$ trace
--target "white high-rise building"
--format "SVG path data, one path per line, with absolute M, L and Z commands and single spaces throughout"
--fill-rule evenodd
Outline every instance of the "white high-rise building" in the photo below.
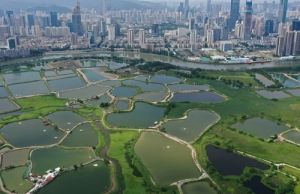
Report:
M 128 29 L 127 39 L 128 43 L 129 46 L 133 47 L 134 45 L 134 30 L 132 29 Z
M 197 31 L 196 30 L 192 30 L 190 34 L 190 39 L 191 51 L 194 51 L 196 49 L 197 37 Z
M 293 55 L 295 56 L 300 55 L 300 31 L 296 31 L 294 36 L 293 51 Z
M 145 30 L 144 29 L 140 29 L 139 32 L 139 44 L 142 48 L 144 46 L 146 42 L 145 37 Z
M 115 25 L 109 25 L 108 28 L 108 40 L 111 41 L 115 41 L 116 37 L 116 34 Z

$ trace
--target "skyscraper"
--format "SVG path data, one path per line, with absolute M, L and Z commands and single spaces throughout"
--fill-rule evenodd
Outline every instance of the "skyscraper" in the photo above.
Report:
M 293 54 L 294 56 L 299 55 L 300 55 L 300 31 L 295 31 L 294 34 L 295 32 L 294 37 L 293 50 Z
M 72 32 L 78 34 L 78 35 L 82 35 L 83 33 L 81 18 L 81 14 L 80 5 L 79 1 L 77 1 L 77 4 L 73 11 L 72 16 Z
M 133 47 L 134 45 L 134 30 L 132 29 L 128 29 L 127 39 L 128 43 L 129 46 Z
M 14 26 L 15 24 L 15 20 L 13 11 L 6 11 L 7 19 L 7 24 L 10 26 Z
M 35 21 L 34 16 L 33 14 L 28 14 L 27 17 L 27 25 L 30 29 L 33 25 L 34 26 Z
M 184 9 L 184 17 L 187 19 L 189 15 L 189 11 L 190 9 L 189 4 L 189 0 L 185 0 Z
M 145 30 L 144 29 L 140 29 L 139 32 L 139 44 L 142 48 L 144 46 L 146 42 L 145 37 Z
M 284 36 L 280 36 L 277 38 L 276 47 L 276 53 L 274 53 L 278 56 L 283 56 L 300 55 L 300 31 L 287 31 Z
M 284 54 L 284 37 L 280 36 L 278 36 L 276 42 L 276 46 L 275 55 L 278 56 L 283 56 Z
M 288 4 L 288 0 L 280 0 L 279 8 L 278 12 L 279 20 L 280 23 L 285 23 L 286 21 L 287 10 Z
M 284 39 L 284 56 L 288 56 L 293 55 L 294 41 L 294 37 L 295 33 L 293 31 L 290 31 L 286 32 Z
M 108 40 L 111 41 L 115 41 L 116 37 L 116 30 L 115 25 L 111 24 L 108 26 Z
M 101 14 L 104 15 L 106 14 L 107 10 L 107 0 L 101 0 Z
M 245 40 L 249 40 L 251 39 L 252 23 L 252 15 L 253 11 L 252 6 L 252 0 L 246 0 L 245 16 L 244 21 L 244 34 L 243 39 Z
M 196 49 L 197 37 L 197 31 L 196 30 L 192 30 L 190 34 L 190 39 L 191 51 L 194 51 Z
M 212 5 L 211 4 L 211 0 L 207 0 L 207 6 L 206 11 L 208 14 L 209 16 L 211 13 Z
M 189 30 L 191 31 L 195 29 L 195 18 L 190 18 L 189 23 Z
M 58 27 L 58 16 L 57 12 L 50 12 L 50 25 L 53 27 Z
M 266 20 L 265 23 L 264 34 L 265 36 L 269 36 L 270 33 L 274 33 L 274 21 L 269 19 L 270 20 Z
M 235 26 L 236 21 L 239 19 L 239 14 L 240 4 L 240 0 L 231 0 L 231 7 L 230 14 L 229 25 L 228 23 L 229 30 L 232 30 Z
M 153 35 L 154 36 L 158 36 L 160 32 L 159 31 L 159 24 L 152 24 L 151 31 Z
M 293 28 L 290 30 L 295 31 L 300 31 L 300 20 L 293 20 L 292 25 L 291 27 Z

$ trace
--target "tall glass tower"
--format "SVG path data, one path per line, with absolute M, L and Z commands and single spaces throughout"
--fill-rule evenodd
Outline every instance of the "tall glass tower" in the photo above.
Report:
M 244 21 L 244 37 L 243 35 L 244 40 L 250 40 L 251 38 L 252 22 L 252 16 L 253 12 L 252 5 L 252 0 L 246 0 L 245 16 Z
M 234 28 L 236 22 L 239 18 L 240 12 L 239 14 L 240 6 L 240 0 L 231 0 L 231 8 L 230 13 L 229 26 L 228 26 L 230 31 L 231 30 Z
M 77 4 L 73 11 L 72 16 L 72 32 L 77 34 L 79 35 L 83 35 L 83 30 L 82 26 L 81 17 L 80 4 L 78 0 L 77 3 Z
M 284 23 L 286 22 L 286 18 L 288 5 L 288 0 L 280 0 L 278 15 L 279 15 L 279 21 L 280 23 Z

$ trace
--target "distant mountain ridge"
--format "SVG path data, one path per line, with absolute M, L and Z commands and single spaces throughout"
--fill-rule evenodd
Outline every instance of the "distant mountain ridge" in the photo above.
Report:
M 29 9 L 32 10 L 36 10 L 38 7 L 42 9 L 54 7 L 62 9 L 63 10 L 65 10 L 61 8 L 65 8 L 72 9 L 76 4 L 76 0 L 0 0 L 0 5 L 1 5 L 0 9 L 9 10 L 14 10 L 16 11 L 21 9 L 25 10 Z M 161 9 L 165 6 L 159 3 L 154 3 L 145 1 L 131 0 L 109 0 L 109 4 L 111 9 L 114 10 L 120 10 L 125 9 L 123 10 L 132 9 Z M 81 0 L 80 2 L 82 6 L 82 8 L 94 8 L 98 10 L 102 9 L 101 8 L 101 0 Z

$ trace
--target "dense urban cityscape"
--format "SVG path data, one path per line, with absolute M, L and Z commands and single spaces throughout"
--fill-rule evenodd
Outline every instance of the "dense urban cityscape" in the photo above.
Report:
M 190 60 L 202 61 L 208 60 L 223 61 L 237 63 L 259 61 L 270 61 L 277 57 L 296 56 L 300 54 L 300 39 L 299 2 L 292 2 L 289 7 L 287 0 L 269 2 L 265 1 L 254 5 L 251 0 L 242 1 L 238 0 L 233 0 L 229 3 L 213 2 L 209 0 L 190 7 L 189 0 L 180 3 L 177 8 L 169 7 L 153 10 L 149 9 L 115 10 L 108 0 L 99 1 L 94 10 L 83 9 L 78 0 L 72 11 L 60 13 L 56 11 L 47 10 L 31 12 L 24 10 L 13 11 L 9 10 L 0 10 L 0 29 L 1 53 L 0 58 L 9 58 L 30 55 L 32 49 L 41 51 L 96 48 L 115 49 L 139 49 L 146 52 L 162 53 L 168 55 L 178 55 Z
M 0 194 L 226 194 L 300 194 L 300 0 L 275 0 L 254 1 L 250 0 L 177 0 L 0 0 Z

